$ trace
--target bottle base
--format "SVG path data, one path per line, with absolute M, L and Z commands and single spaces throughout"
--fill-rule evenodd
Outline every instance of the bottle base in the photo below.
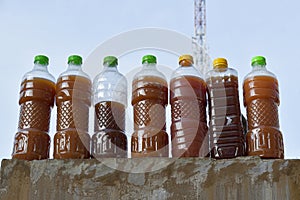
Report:
M 210 155 L 211 158 L 220 159 L 229 159 L 238 157 L 243 156 L 245 156 L 245 148 L 242 142 L 238 144 L 234 144 L 231 146 L 222 146 L 214 147 L 211 152 Z
M 276 128 L 270 127 L 262 127 L 254 129 L 248 131 L 247 136 L 247 155 L 250 156 L 260 156 L 261 158 L 278 159 L 283 159 L 284 157 L 284 151 L 283 140 L 281 132 Z
M 46 133 L 38 131 L 28 130 L 30 131 L 25 131 L 17 132 L 15 136 L 14 149 L 13 148 L 12 158 L 20 159 L 25 160 L 38 160 L 47 159 L 49 158 L 50 140 L 50 136 Z
M 181 120 L 177 122 L 173 122 L 171 126 L 172 148 L 172 157 L 205 157 L 209 154 L 208 145 L 208 137 L 207 133 L 208 129 L 206 123 L 197 121 L 198 120 Z
M 210 156 L 211 158 L 220 159 L 228 159 L 237 157 L 241 156 L 245 156 L 246 152 L 245 138 L 243 134 L 242 130 L 240 131 L 231 131 L 216 133 L 215 131 L 212 135 L 211 133 L 212 138 L 210 140 Z
M 124 133 L 123 131 L 106 129 L 106 130 L 101 131 L 96 133 L 92 136 L 91 153 L 92 158 L 127 158 L 127 137 Z
M 78 132 L 75 130 L 69 130 L 65 131 L 57 132 L 54 137 L 54 151 L 53 155 L 54 159 L 86 159 L 90 158 L 90 137 L 87 133 L 83 132 Z
M 169 149 L 168 134 L 163 130 L 154 130 L 142 129 L 144 130 L 139 130 L 134 132 L 131 139 L 131 158 L 148 157 L 168 157 L 169 155 Z

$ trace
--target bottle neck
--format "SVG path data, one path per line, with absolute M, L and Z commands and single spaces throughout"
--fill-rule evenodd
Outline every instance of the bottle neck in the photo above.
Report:
M 266 70 L 266 65 L 253 65 L 252 67 L 252 71 L 265 70 Z
M 142 69 L 143 70 L 157 70 L 156 63 L 144 63 Z
M 224 72 L 228 70 L 228 67 L 227 66 L 223 66 L 219 65 L 221 66 L 216 66 L 212 69 L 216 72 Z
M 44 65 L 36 63 L 37 64 L 34 64 L 33 70 L 37 71 L 48 72 L 48 65 Z
M 117 72 L 118 72 L 117 65 L 115 66 L 109 66 L 105 64 L 104 65 L 103 71 Z
M 81 65 L 79 65 L 69 64 L 67 70 L 68 71 L 81 71 L 82 70 Z

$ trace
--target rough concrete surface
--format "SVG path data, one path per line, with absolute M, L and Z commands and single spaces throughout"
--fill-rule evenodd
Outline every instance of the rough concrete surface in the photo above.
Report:
M 3 160 L 1 165 L 0 186 L 0 199 L 24 200 L 29 199 L 65 200 L 82 199 L 201 199 L 256 200 L 300 200 L 300 160 L 262 160 L 256 157 L 245 157 L 236 159 L 222 160 L 216 160 L 196 158 L 171 159 L 165 158 L 122 159 L 86 160 L 47 160 L 37 161 Z

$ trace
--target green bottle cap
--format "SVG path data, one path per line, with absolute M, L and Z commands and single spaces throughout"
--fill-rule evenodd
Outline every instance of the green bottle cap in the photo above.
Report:
M 109 56 L 105 57 L 103 61 L 103 65 L 107 64 L 108 67 L 114 67 L 118 65 L 118 59 L 114 56 Z
M 34 60 L 34 64 L 48 65 L 49 63 L 49 58 L 46 56 L 42 55 L 38 55 L 36 56 L 35 56 Z
M 252 66 L 257 65 L 266 65 L 266 61 L 265 57 L 261 56 L 256 56 L 252 58 L 251 63 Z
M 147 63 L 152 64 L 156 64 L 157 62 L 156 57 L 152 55 L 147 55 L 143 56 L 142 60 L 142 64 Z
M 81 65 L 82 63 L 82 57 L 77 55 L 72 55 L 68 57 L 68 64 Z

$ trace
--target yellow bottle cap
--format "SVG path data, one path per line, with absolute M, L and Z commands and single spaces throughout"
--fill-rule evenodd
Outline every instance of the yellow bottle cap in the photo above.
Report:
M 214 69 L 227 68 L 228 66 L 227 60 L 224 58 L 218 58 L 214 60 L 213 63 L 213 67 Z
M 179 58 L 179 63 L 184 60 L 186 60 L 190 62 L 192 64 L 194 64 L 193 57 L 190 55 L 181 55 Z

